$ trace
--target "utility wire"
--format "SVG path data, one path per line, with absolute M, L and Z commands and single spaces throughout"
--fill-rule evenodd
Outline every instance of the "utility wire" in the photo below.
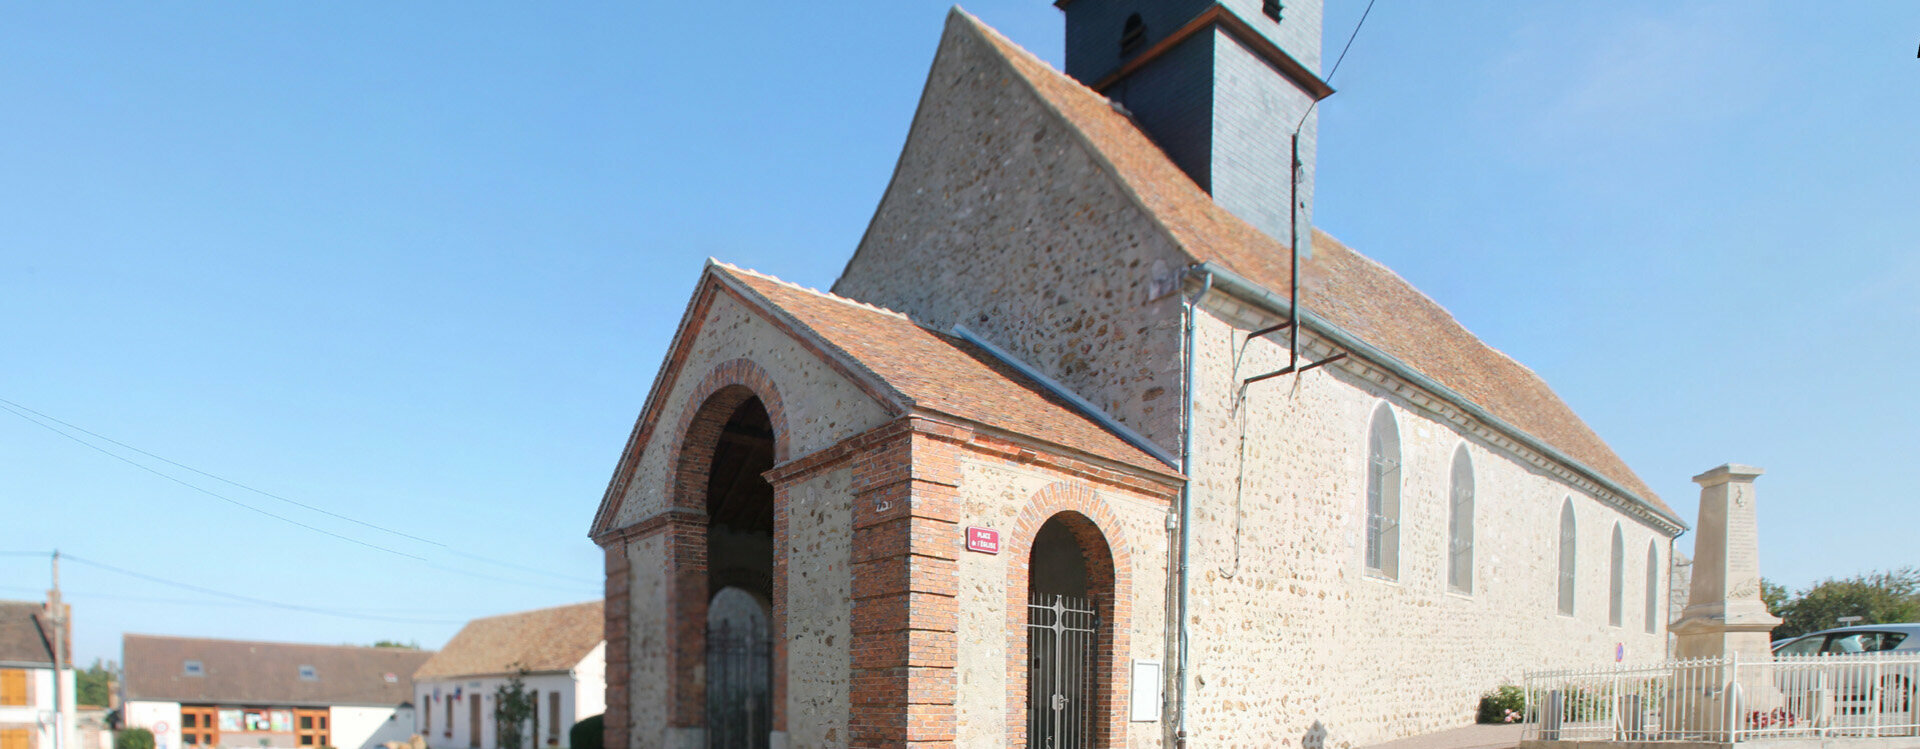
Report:
M 1329 71 L 1324 81 L 1330 85 L 1333 78 L 1354 42 L 1368 17 L 1374 4 L 1375 0 L 1369 0 L 1368 4 L 1356 24 L 1336 61 Z M 1307 118 L 1313 112 L 1320 100 L 1316 99 L 1309 106 L 1296 126 L 1293 134 L 1297 137 L 1301 131 Z
M 444 544 L 394 529 L 367 522 L 282 496 L 192 467 L 103 435 L 4 398 L 0 398 L 0 404 L 28 413 L 139 454 L 229 485 L 324 515 L 386 533 L 421 542 L 444 547 Z
M 440 545 L 450 555 L 497 566 L 556 579 L 583 584 L 595 585 L 603 584 L 604 580 L 595 580 L 557 573 L 537 568 L 464 552 L 444 545 Z
M 1364 24 L 1374 4 L 1374 0 L 1369 0 L 1368 5 L 1350 35 L 1341 52 L 1329 72 L 1326 80 L 1330 83 L 1351 47 L 1360 29 Z
M 365 547 L 420 561 L 427 561 L 424 557 L 337 533 L 284 516 L 226 496 L 175 477 L 81 439 L 6 405 L 0 405 L 0 410 L 4 410 L 70 440 L 139 469 L 241 508 L 309 530 Z
M 438 548 L 453 556 L 569 582 L 592 585 L 600 582 L 460 551 L 444 543 L 365 521 L 292 499 L 182 463 L 93 431 L 7 399 L 0 397 L 0 410 L 6 410 L 27 421 L 121 461 L 202 492 L 262 514 L 364 546 L 426 562 L 423 557 L 341 535 L 272 513 L 183 481 L 73 436 L 38 420 L 43 419 L 136 453 L 232 486 L 305 509 L 372 529 L 424 543 Z M 436 569 L 509 584 L 530 585 L 507 579 L 435 566 Z
M 362 614 L 280 602 L 229 593 L 215 589 L 167 579 L 63 553 L 63 559 L 91 567 L 120 574 L 158 584 L 166 585 L 203 594 L 251 604 L 300 612 L 355 619 L 405 623 L 438 624 L 462 624 L 466 622 L 454 620 L 395 617 Z
M 148 595 L 121 595 L 121 593 L 100 593 L 74 592 L 61 587 L 60 594 L 61 599 L 72 597 L 79 599 L 102 599 L 102 601 L 131 601 L 131 603 L 169 603 L 186 607 L 257 607 L 257 603 L 246 603 L 246 601 L 209 601 L 209 599 L 184 599 L 184 597 L 148 597 Z M 29 586 L 0 586 L 0 592 L 31 593 L 47 593 L 41 588 L 29 588 Z M 356 615 L 373 615 L 382 611 L 393 613 L 412 613 L 423 609 L 361 609 Z
M 438 571 L 470 577 L 500 583 L 551 591 L 562 590 L 551 585 L 540 583 L 514 580 L 485 574 L 427 563 L 427 567 Z M 567 588 L 566 591 L 593 595 L 603 595 L 605 591 L 597 589 L 577 589 Z

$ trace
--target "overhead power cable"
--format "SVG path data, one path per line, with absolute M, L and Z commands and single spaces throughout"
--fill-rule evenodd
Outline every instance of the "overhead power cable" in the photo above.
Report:
M 150 603 L 193 606 L 255 607 L 260 605 L 249 602 L 194 599 L 163 598 L 69 590 L 63 588 L 61 595 L 63 599 L 92 599 L 144 603 Z M 0 586 L 0 591 L 26 593 L 44 594 L 45 590 L 26 586 Z M 364 612 L 353 612 L 359 614 L 369 614 L 376 610 L 369 610 Z
M 230 593 L 224 591 L 172 580 L 64 553 L 61 558 L 76 563 L 154 583 L 170 586 L 202 594 L 256 605 L 321 615 L 375 621 L 428 624 L 464 624 L 464 621 L 455 620 L 396 617 L 356 613 L 281 602 Z
M 120 447 L 190 472 L 248 491 L 314 512 L 368 528 L 408 539 L 439 546 L 443 544 L 395 529 L 364 521 L 292 499 L 195 468 L 87 429 L 1 397 L 0 404 L 39 417 Z
M 81 439 L 45 422 L 50 422 L 163 463 L 272 499 L 347 522 L 433 546 L 450 555 L 505 568 L 578 584 L 597 585 L 600 581 L 550 571 L 462 551 L 438 541 L 355 518 L 215 474 L 115 439 L 5 398 L 0 398 L 0 410 L 6 410 L 20 418 L 101 453 L 166 479 L 241 507 L 300 527 L 371 548 L 424 562 L 425 557 L 343 535 L 274 513 L 185 481 Z M 534 587 L 544 586 L 428 564 L 434 569 L 504 583 Z
M 0 404 L 0 410 L 4 410 L 63 437 L 139 469 L 241 508 L 296 526 L 365 547 L 420 561 L 427 561 L 424 557 L 351 537 L 293 519 L 232 498 L 186 481 L 81 439 L 26 414 L 9 405 Z
M 1329 84 L 1351 47 L 1360 30 L 1369 16 L 1375 0 L 1370 0 L 1359 20 L 1350 35 L 1341 52 L 1337 57 L 1336 61 L 1328 73 L 1327 80 Z

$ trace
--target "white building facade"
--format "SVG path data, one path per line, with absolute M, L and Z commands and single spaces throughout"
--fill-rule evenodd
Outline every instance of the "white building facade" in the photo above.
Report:
M 56 676 L 52 632 L 44 603 L 0 601 L 0 749 L 73 749 L 76 682 L 69 646 L 63 669 Z M 71 643 L 69 630 L 66 640 Z
M 502 749 L 495 718 L 499 693 L 517 675 L 534 708 L 532 718 L 521 725 L 522 749 L 568 747 L 575 722 L 603 713 L 605 706 L 605 670 L 604 613 L 599 601 L 479 619 L 471 622 L 414 675 L 415 730 L 432 749 Z
M 294 749 L 376 749 L 387 742 L 408 740 L 414 734 L 411 673 L 433 653 L 409 649 L 314 645 L 129 635 L 123 639 L 123 725 L 153 731 L 156 749 L 199 749 L 207 747 Z

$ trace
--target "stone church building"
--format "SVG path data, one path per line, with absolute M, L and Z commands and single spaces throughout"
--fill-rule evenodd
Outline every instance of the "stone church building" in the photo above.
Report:
M 863 239 L 829 293 L 712 261 L 703 271 L 591 527 L 606 557 L 607 744 L 617 747 L 993 747 L 1354 746 L 1469 723 L 1482 693 L 1531 669 L 1663 656 L 1672 541 L 1686 526 L 1535 373 L 1486 345 L 1393 272 L 1310 226 L 1316 101 L 1323 97 L 1319 0 L 1059 0 L 1067 25 L 1066 72 L 1056 70 L 958 9 L 950 15 L 897 169 Z

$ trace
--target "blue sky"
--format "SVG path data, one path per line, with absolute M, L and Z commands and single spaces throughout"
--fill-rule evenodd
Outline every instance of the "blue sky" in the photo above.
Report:
M 8 531 L 0 552 L 59 548 L 85 559 L 240 595 L 406 621 L 342 618 L 239 604 L 74 563 L 65 567 L 81 658 L 116 657 L 122 631 L 347 643 L 395 637 L 437 647 L 470 617 L 598 597 L 600 557 L 584 532 L 703 260 L 710 255 L 820 288 L 832 283 L 890 177 L 945 16 L 943 3 L 890 1 L 804 4 L 604 3 L 6 4 L 0 21 L 0 397 L 218 476 L 424 539 L 408 539 L 343 522 L 130 454 L 205 489 L 424 561 L 295 528 L 129 466 L 0 412 L 0 496 Z M 1727 460 L 1761 464 L 1763 565 L 1787 584 L 1919 562 L 1912 527 L 1915 405 L 1903 387 L 1920 365 L 1919 139 L 1920 5 L 1758 2 L 1418 3 L 1380 1 L 1323 106 L 1316 221 L 1430 293 L 1481 336 L 1540 373 L 1685 517 L 1694 513 L 1692 475 Z M 968 8 L 1047 60 L 1060 61 L 1060 13 L 1043 0 L 992 0 Z M 0 598 L 36 598 L 47 582 L 44 559 L 0 555 Z M 1332 0 L 1326 12 L 1329 60 L 1365 4 Z

